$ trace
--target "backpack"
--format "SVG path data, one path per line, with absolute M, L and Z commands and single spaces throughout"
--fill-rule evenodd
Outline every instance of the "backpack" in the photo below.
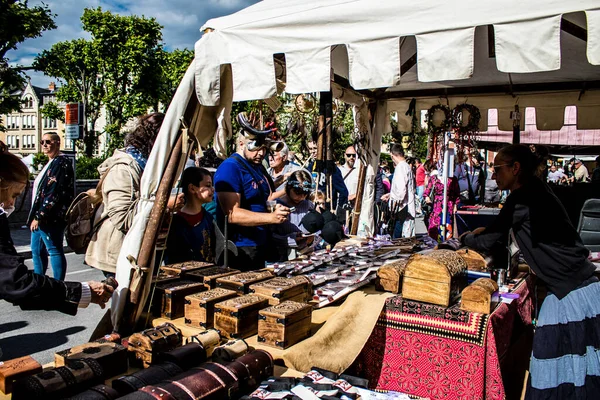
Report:
M 104 221 L 108 216 L 101 218 L 96 217 L 102 214 L 103 209 L 102 194 L 102 184 L 109 171 L 108 169 L 101 178 L 94 192 L 88 191 L 78 194 L 73 200 L 66 213 L 66 219 L 65 238 L 67 243 L 71 250 L 77 254 L 85 254 L 88 246 L 93 236 L 98 230 Z

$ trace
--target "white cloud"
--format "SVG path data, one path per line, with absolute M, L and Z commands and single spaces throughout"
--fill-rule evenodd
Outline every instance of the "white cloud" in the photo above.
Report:
M 199 28 L 209 19 L 230 14 L 257 2 L 256 0 L 119 0 L 43 0 L 56 16 L 55 21 L 58 28 L 44 33 L 42 37 L 28 40 L 21 44 L 16 51 L 9 52 L 8 56 L 12 64 L 30 65 L 34 57 L 43 50 L 51 47 L 54 43 L 83 37 L 90 37 L 88 33 L 83 31 L 80 19 L 84 9 L 100 7 L 104 10 L 126 15 L 143 15 L 147 17 L 154 17 L 163 27 L 163 40 L 167 49 L 182 48 L 194 49 L 194 44 L 200 37 Z M 34 85 L 44 87 L 54 79 L 29 70 L 29 74 Z M 29 5 L 34 6 L 43 2 L 36 0 L 30 0 Z

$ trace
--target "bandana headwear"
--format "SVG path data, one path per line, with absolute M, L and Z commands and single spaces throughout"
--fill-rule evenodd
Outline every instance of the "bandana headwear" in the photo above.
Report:
M 243 135 L 249 140 L 246 146 L 249 151 L 256 151 L 264 147 L 273 152 L 277 152 L 282 150 L 284 145 L 283 142 L 273 140 L 271 137 L 278 128 L 270 128 L 275 125 L 272 123 L 268 123 L 267 126 L 269 129 L 260 131 L 254 128 L 247 118 L 245 113 L 243 112 L 237 115 L 237 121 L 241 126 Z
M 314 184 L 310 181 L 306 181 L 300 182 L 294 179 L 289 179 L 286 184 L 286 186 L 294 189 L 299 190 L 305 193 L 311 193 L 314 188 L 313 185 Z

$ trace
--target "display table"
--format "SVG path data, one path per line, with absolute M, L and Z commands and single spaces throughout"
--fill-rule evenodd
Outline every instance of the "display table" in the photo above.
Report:
M 434 399 L 505 399 L 506 395 L 502 375 L 503 360 L 509 359 L 509 350 L 518 335 L 513 332 L 515 326 L 531 326 L 533 281 L 532 276 L 528 275 L 515 286 L 513 291 L 521 296 L 510 304 L 500 303 L 490 315 L 462 311 L 457 304 L 448 308 L 406 300 L 399 296 L 389 298 L 367 343 L 353 367 L 355 373 L 368 379 L 372 388 L 383 390 L 393 390 Z M 514 384 L 522 385 L 522 380 Z

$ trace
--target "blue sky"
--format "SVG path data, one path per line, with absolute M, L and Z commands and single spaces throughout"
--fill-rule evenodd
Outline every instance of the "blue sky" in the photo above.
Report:
M 19 45 L 17 51 L 11 51 L 7 54 L 12 64 L 30 65 L 37 54 L 57 42 L 90 36 L 82 30 L 80 18 L 83 13 L 84 8 L 92 8 L 101 7 L 105 10 L 126 15 L 143 15 L 147 17 L 154 17 L 163 27 L 163 40 L 168 50 L 179 48 L 194 49 L 194 44 L 200 37 L 199 29 L 208 19 L 230 14 L 257 2 L 257 0 L 43 0 L 55 15 L 55 21 L 58 28 L 54 30 L 45 32 L 42 37 L 27 40 Z M 37 86 L 46 87 L 53 79 L 37 72 L 29 71 L 32 83 Z M 29 0 L 29 6 L 38 5 L 41 1 Z

